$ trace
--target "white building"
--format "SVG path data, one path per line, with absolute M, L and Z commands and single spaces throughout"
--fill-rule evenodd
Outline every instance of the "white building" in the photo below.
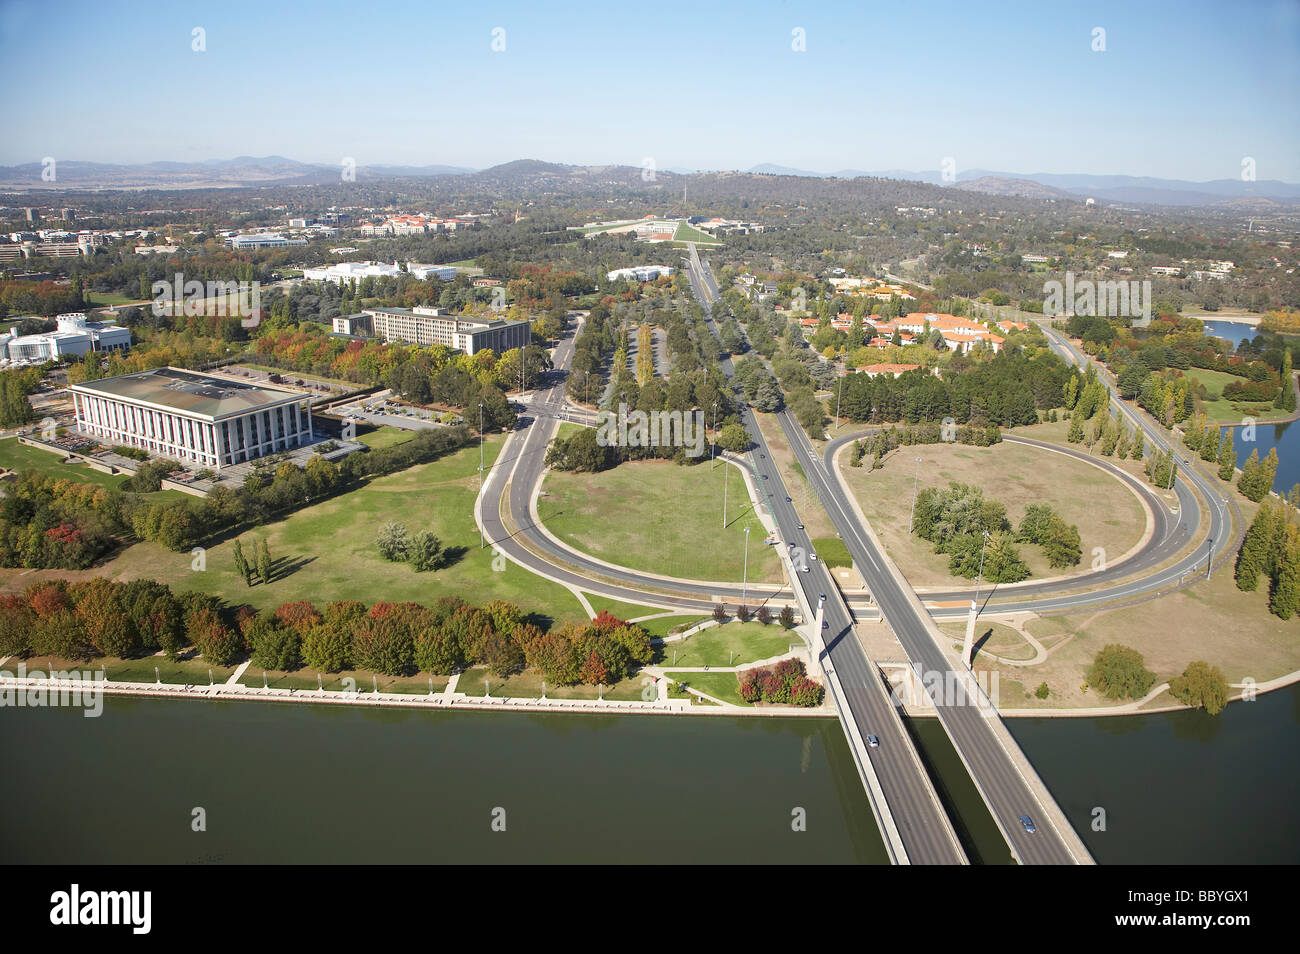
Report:
M 314 441 L 308 395 L 212 377 L 169 367 L 68 386 L 74 400 L 77 429 L 107 443 L 135 446 L 146 451 L 216 470 Z
M 629 279 L 643 282 L 652 281 L 660 277 L 668 277 L 674 274 L 675 270 L 673 267 L 654 265 L 650 266 L 639 266 L 614 270 L 607 273 L 608 281 L 630 280 Z
M 236 235 L 228 241 L 233 250 L 245 250 L 306 245 L 308 240 L 288 238 L 278 233 L 260 233 L 248 235 Z
M 105 323 L 88 321 L 84 313 L 67 313 L 56 317 L 56 331 L 22 336 L 6 335 L 0 342 L 10 361 L 16 364 L 32 364 L 69 357 L 80 357 L 91 351 L 125 350 L 131 346 L 131 334 L 129 329 Z

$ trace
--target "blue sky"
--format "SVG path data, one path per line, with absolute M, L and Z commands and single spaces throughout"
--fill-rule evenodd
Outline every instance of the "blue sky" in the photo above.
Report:
M 947 156 L 961 169 L 1144 175 L 1197 180 L 1239 177 L 1243 156 L 1255 158 L 1257 178 L 1300 182 L 1300 0 L 1239 0 L 1235 2 L 900 2 L 604 3 L 276 2 L 163 3 L 150 0 L 0 0 L 0 54 L 13 83 L 1 126 L 0 163 L 34 162 L 44 157 L 119 162 L 281 155 L 306 161 L 484 166 L 523 157 L 582 164 L 654 162 L 659 168 L 744 169 L 764 161 L 814 170 L 937 169 Z M 206 31 L 206 53 L 192 50 L 192 28 Z M 1092 51 L 1094 27 L 1105 28 L 1105 52 Z M 493 30 L 504 29 L 505 51 L 492 51 Z M 793 30 L 804 30 L 806 51 L 792 50 Z

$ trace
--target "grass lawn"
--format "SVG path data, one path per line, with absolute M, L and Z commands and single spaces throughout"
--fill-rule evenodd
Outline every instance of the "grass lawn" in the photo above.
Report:
M 1118 643 L 1142 652 L 1147 666 L 1161 683 L 1181 673 L 1189 662 L 1201 659 L 1220 669 L 1231 684 L 1250 677 L 1260 683 L 1300 669 L 1300 642 L 1296 639 L 1295 620 L 1284 621 L 1268 613 L 1267 580 L 1254 593 L 1237 590 L 1230 567 L 1214 571 L 1210 580 L 1131 607 L 1047 617 L 1031 621 L 1027 626 L 1044 644 L 1057 647 L 1044 663 L 1030 667 L 1001 667 L 983 657 L 984 667 L 1000 669 L 1005 700 L 1008 677 L 1021 680 L 1031 690 L 1046 680 L 1052 693 L 1047 701 L 1025 700 L 1024 706 L 1103 706 L 1111 703 L 1094 690 L 1085 693 L 1080 690 L 1095 654 L 1107 644 Z
M 651 636 L 663 638 L 669 635 L 675 630 L 685 630 L 710 617 L 704 616 L 674 615 L 646 621 L 637 624 L 647 631 Z
M 692 226 L 684 221 L 678 224 L 673 238 L 673 242 L 693 242 L 702 244 L 717 245 L 723 244 L 717 238 Z
M 358 427 L 357 440 L 373 449 L 382 449 L 406 442 L 415 437 L 415 432 L 387 425 L 384 425 L 364 432 Z
M 103 292 L 88 292 L 83 296 L 88 307 L 102 307 L 122 305 L 134 302 L 138 303 L 142 300 L 137 296 Z
M 810 539 L 823 538 L 835 539 L 835 528 L 799 464 L 796 460 L 778 420 L 772 414 L 756 413 L 759 425 L 782 479 Z
M 472 445 L 434 462 L 375 479 L 350 492 L 307 507 L 283 519 L 242 535 L 245 546 L 265 538 L 273 557 L 282 564 L 273 583 L 247 587 L 233 570 L 233 540 L 209 543 L 204 572 L 190 572 L 190 554 L 171 553 L 155 543 L 136 543 L 98 571 L 115 579 L 149 578 L 166 582 L 179 591 L 194 589 L 218 595 L 233 604 L 249 603 L 259 610 L 302 598 L 322 603 L 343 598 L 373 603 L 381 600 L 429 603 L 443 595 L 458 595 L 479 605 L 497 597 L 517 604 L 526 612 L 564 621 L 584 621 L 585 615 L 578 601 L 563 587 L 546 581 L 479 546 L 479 534 L 471 514 L 477 486 L 478 448 Z M 457 552 L 453 565 L 425 573 L 382 560 L 373 542 L 378 528 L 393 518 L 404 522 L 412 532 L 432 528 L 447 549 Z M 486 442 L 487 460 L 494 460 L 502 446 L 499 434 Z
M 473 667 L 462 674 L 457 684 L 457 691 L 472 697 L 482 697 L 486 689 L 493 697 L 536 698 L 541 697 L 543 677 L 538 670 L 529 669 L 505 679 L 490 675 L 485 667 Z M 607 700 L 634 701 L 643 699 L 642 693 L 651 678 L 633 675 L 611 686 L 603 687 L 603 697 L 598 687 L 585 685 L 564 686 L 546 685 L 546 698 L 563 699 L 596 699 L 602 697 Z
M 779 560 L 762 541 L 767 534 L 747 497 L 740 474 L 728 474 L 727 527 L 722 530 L 724 472 L 733 469 L 720 464 L 712 470 L 707 462 L 692 466 L 679 466 L 669 461 L 634 461 L 598 474 L 553 471 L 547 475 L 537 509 L 548 530 L 574 548 L 620 566 L 687 579 L 740 582 L 744 575 L 746 544 L 744 528 L 749 526 L 748 579 L 752 582 L 775 582 L 783 578 Z
M 802 646 L 803 642 L 798 634 L 784 629 L 775 623 L 768 624 L 731 622 L 720 626 L 707 628 L 685 639 L 664 644 L 661 650 L 662 657 L 655 660 L 655 665 L 684 667 L 744 665 L 755 661 L 785 654 L 792 646 Z M 694 674 L 688 675 L 682 677 L 690 680 Z
M 839 537 L 821 537 L 811 541 L 813 549 L 821 561 L 829 568 L 852 567 L 852 559 L 846 546 Z
M 1047 503 L 1080 532 L 1083 559 L 1077 567 L 1068 568 L 1071 573 L 1090 572 L 1094 547 L 1103 547 L 1109 560 L 1116 560 L 1140 540 L 1145 528 L 1145 511 L 1136 496 L 1116 478 L 1087 463 L 1051 451 L 1005 442 L 984 448 L 957 444 L 926 445 L 900 449 L 887 456 L 882 469 L 852 468 L 842 456 L 842 470 L 865 515 L 893 559 L 913 586 L 953 585 L 966 582 L 948 572 L 948 556 L 934 553 L 932 544 L 909 533 L 916 456 L 922 459 L 918 489 L 945 487 L 953 481 L 981 487 L 986 497 L 1005 504 L 1008 518 L 1015 528 L 1030 503 Z M 1021 543 L 1020 554 L 1030 568 L 1032 580 L 1064 575 L 1066 571 L 1049 567 L 1041 547 Z M 1014 432 L 1050 440 L 1028 428 Z
M 128 659 L 113 657 L 100 657 L 87 662 L 37 656 L 25 660 L 28 673 L 38 670 L 46 673 L 52 668 L 57 671 L 98 671 L 103 666 L 107 681 L 154 682 L 158 679 L 165 683 L 197 685 L 208 685 L 210 672 L 213 683 L 224 683 L 237 668 L 216 666 L 196 656 L 173 661 L 163 655 Z M 17 661 L 11 659 L 5 668 L 16 675 Z
M 1032 659 L 1036 653 L 1020 633 L 1011 627 L 1001 623 L 986 621 L 982 619 L 976 621 L 975 642 L 980 654 L 990 653 L 1007 659 L 1020 660 Z M 959 645 L 964 639 L 966 626 L 964 622 L 944 622 L 940 628 L 953 637 L 954 644 Z
M 587 593 L 587 598 L 593 609 L 598 613 L 603 609 L 619 619 L 627 621 L 638 617 L 666 612 L 664 609 L 621 602 L 594 594 Z
M 1247 378 L 1223 372 L 1194 368 L 1185 372 L 1186 376 L 1192 378 L 1205 387 L 1207 393 L 1202 405 L 1211 422 L 1239 424 L 1243 417 L 1256 417 L 1262 420 L 1271 417 L 1285 417 L 1287 412 L 1274 408 L 1271 401 L 1256 402 L 1250 401 L 1230 401 L 1222 397 L 1223 387 L 1235 380 L 1245 382 Z
M 270 688 L 286 688 L 314 690 L 319 686 L 328 691 L 356 691 L 362 693 L 373 692 L 377 685 L 379 692 L 408 693 L 418 695 L 429 694 L 431 679 L 434 692 L 442 692 L 449 680 L 448 676 L 432 676 L 422 673 L 411 676 L 392 676 L 365 671 L 346 671 L 330 674 L 323 674 L 318 684 L 317 673 L 307 668 L 301 668 L 292 672 L 270 670 L 266 671 L 265 685 Z M 241 678 L 241 683 L 254 689 L 263 685 L 263 669 L 250 665 Z
M 742 700 L 739 694 L 739 683 L 736 673 L 728 671 L 706 673 L 694 672 L 681 674 L 678 680 L 715 698 L 743 707 L 751 707 L 751 704 Z
M 19 444 L 16 438 L 6 438 L 0 441 L 0 466 L 18 470 L 35 470 L 45 475 L 82 481 L 117 490 L 129 476 L 124 474 L 112 475 L 94 469 L 80 462 L 69 463 L 55 454 L 38 448 Z M 175 499 L 195 499 L 177 490 L 162 490 L 148 496 L 152 500 L 163 502 Z

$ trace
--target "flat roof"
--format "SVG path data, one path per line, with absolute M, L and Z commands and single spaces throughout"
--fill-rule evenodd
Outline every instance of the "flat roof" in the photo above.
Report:
M 71 391 L 128 401 L 213 419 L 237 415 L 293 401 L 307 399 L 309 395 L 210 376 L 171 367 L 164 367 L 69 386 Z

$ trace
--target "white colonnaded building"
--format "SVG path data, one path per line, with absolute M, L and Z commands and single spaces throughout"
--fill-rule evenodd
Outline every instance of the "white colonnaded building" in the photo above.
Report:
M 165 367 L 68 386 L 74 400 L 77 430 L 109 443 L 131 446 L 197 466 L 217 470 L 314 441 L 309 395 L 210 376 L 171 367 Z

